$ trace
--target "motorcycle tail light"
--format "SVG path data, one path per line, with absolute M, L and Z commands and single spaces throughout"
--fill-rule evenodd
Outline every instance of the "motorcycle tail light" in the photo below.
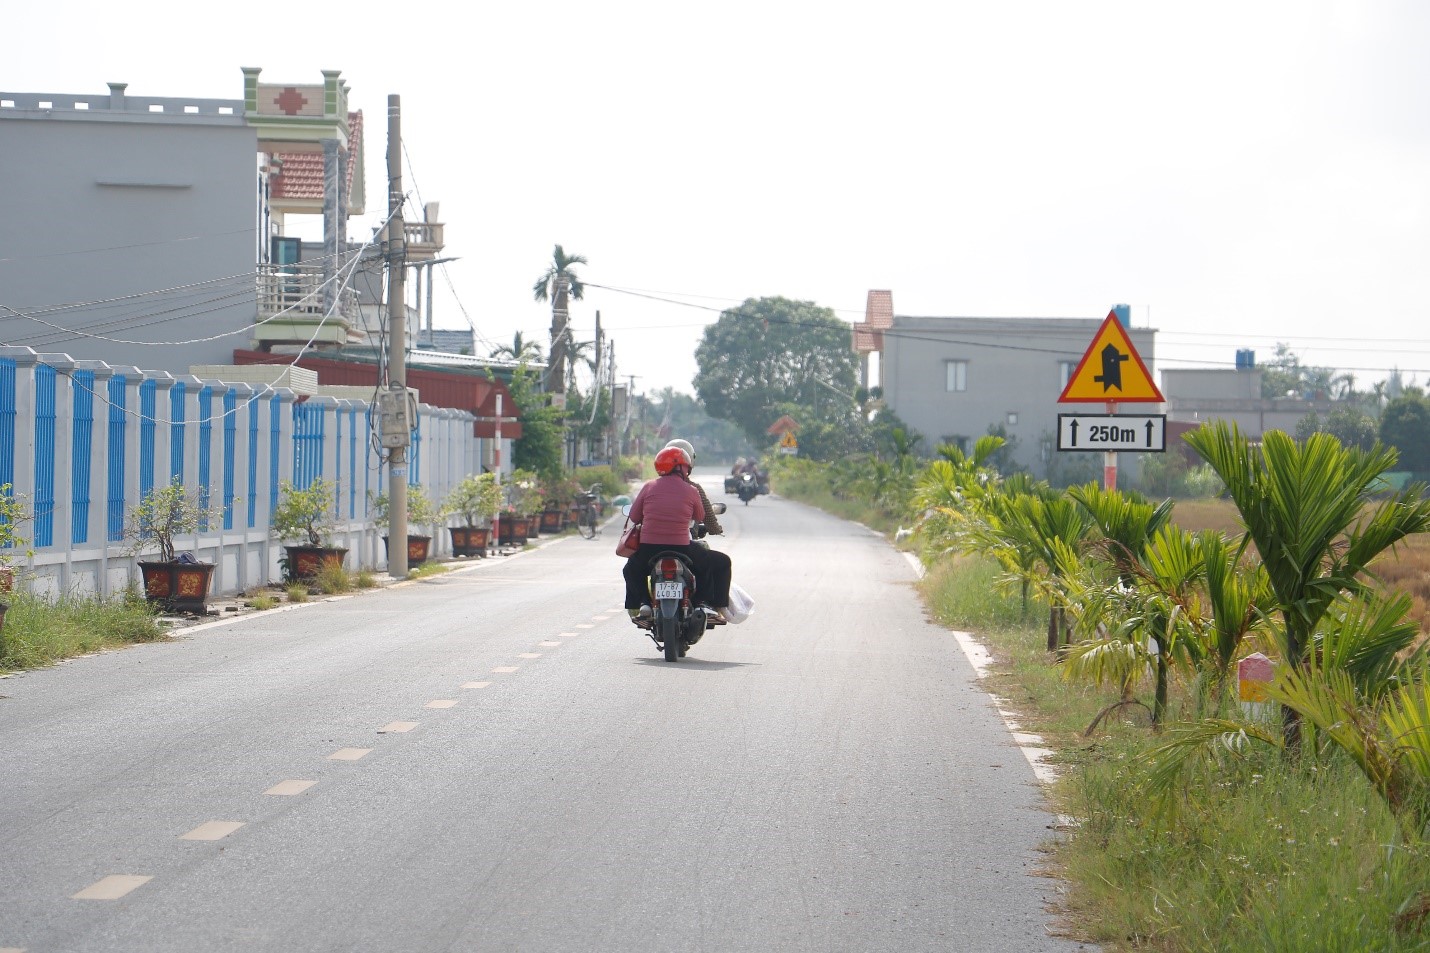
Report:
M 658 567 L 658 571 L 663 579 L 668 580 L 673 580 L 677 578 L 679 573 L 679 565 L 677 561 L 672 559 L 661 560 L 661 562 Z

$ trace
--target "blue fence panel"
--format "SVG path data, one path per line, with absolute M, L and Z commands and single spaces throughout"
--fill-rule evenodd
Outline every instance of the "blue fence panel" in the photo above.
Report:
M 177 481 L 184 484 L 185 458 L 185 407 L 186 387 L 184 381 L 176 381 L 170 391 L 171 433 L 169 482 Z
M 140 422 L 140 435 L 139 496 L 141 500 L 147 496 L 153 487 L 156 461 L 157 393 L 157 382 L 153 380 L 145 380 L 139 386 Z
M 412 434 L 410 453 L 410 460 L 408 468 L 408 483 L 413 486 L 421 484 L 422 445 L 423 439 L 422 414 L 418 413 L 416 420 L 416 425 Z
M 232 530 L 235 522 L 233 516 L 235 491 L 235 459 L 237 424 L 237 392 L 230 390 L 224 395 L 222 484 L 223 492 L 223 529 Z
M 335 459 L 335 471 L 333 475 L 335 496 L 334 503 L 334 512 L 335 516 L 341 517 L 341 506 L 343 459 L 342 449 L 343 443 L 343 414 L 341 408 L 335 410 L 334 417 L 335 421 L 334 442 L 336 448 Z
M 256 395 L 247 400 L 248 416 L 248 452 L 247 501 L 248 505 L 247 522 L 248 529 L 256 527 L 258 484 L 258 458 L 259 412 L 260 402 Z
M 17 373 L 14 359 L 0 359 L 0 485 L 13 485 L 15 472 L 16 379 Z
M 78 544 L 87 542 L 91 496 L 92 444 L 93 437 L 95 376 L 92 370 L 78 370 L 71 374 L 72 421 L 70 475 L 71 491 L 71 543 Z
M 370 514 L 371 510 L 373 475 L 375 469 L 380 470 L 381 464 L 373 445 L 373 440 L 365 440 L 364 491 L 364 519 Z M 372 434 L 372 409 L 370 404 L 364 411 L 364 434 Z
M 35 529 L 33 541 L 36 546 L 45 547 L 53 544 L 55 492 L 56 370 L 51 366 L 40 364 L 35 367 L 36 434 L 35 451 L 35 488 L 33 504 L 33 514 Z
M 127 381 L 124 375 L 114 375 L 108 382 L 108 400 L 109 404 L 108 425 L 106 539 L 111 542 L 123 541 L 124 536 L 125 498 L 125 479 L 127 455 Z
M 318 477 L 323 475 L 324 410 L 320 405 L 294 404 L 293 413 L 294 430 L 293 437 L 294 458 L 292 481 L 297 489 L 305 489 Z
M 280 484 L 280 452 L 282 399 L 276 395 L 270 399 L 270 468 L 269 479 L 270 513 L 274 512 L 279 502 Z
M 199 501 L 201 509 L 207 514 L 211 501 L 211 475 L 212 417 L 212 387 L 204 386 L 198 392 L 199 431 L 198 462 Z M 201 531 L 208 531 L 210 527 L 206 514 L 200 524 Z
M 358 431 L 357 426 L 357 411 L 354 407 L 350 412 L 350 434 L 349 449 L 350 453 L 349 480 L 349 519 L 356 518 L 357 460 Z

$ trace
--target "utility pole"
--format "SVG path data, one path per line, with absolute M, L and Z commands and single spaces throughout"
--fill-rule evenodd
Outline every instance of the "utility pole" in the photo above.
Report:
M 389 179 L 388 272 L 389 369 L 386 406 L 379 409 L 383 417 L 384 443 L 389 449 L 389 503 L 388 572 L 395 578 L 406 578 L 408 571 L 407 526 L 407 448 L 410 442 L 409 400 L 405 384 L 406 311 L 405 298 L 405 224 L 402 214 L 404 198 L 402 187 L 400 115 L 400 96 L 391 93 L 388 98 L 388 175 Z

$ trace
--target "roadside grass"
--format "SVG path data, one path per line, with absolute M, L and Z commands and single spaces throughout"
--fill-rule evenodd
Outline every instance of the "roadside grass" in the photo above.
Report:
M 259 611 L 265 611 L 276 607 L 280 601 L 276 596 L 266 593 L 260 593 L 253 596 L 249 601 L 252 608 Z
M 451 571 L 452 567 L 444 563 L 428 561 L 410 570 L 407 578 L 412 579 L 419 579 L 431 576 L 443 574 Z
M 106 600 L 86 598 L 70 595 L 51 600 L 19 590 L 4 595 L 4 601 L 9 605 L 0 639 L 0 670 L 30 669 L 49 665 L 64 659 L 104 649 L 136 643 L 158 641 L 166 638 L 166 632 L 142 597 L 127 594 Z
M 313 582 L 320 592 L 327 595 L 346 593 L 354 588 L 351 574 L 339 563 L 328 562 L 323 564 L 315 576 Z
M 1153 816 L 1140 786 L 1143 755 L 1163 739 L 1132 717 L 1105 724 L 1091 739 L 1081 734 L 1098 711 L 1117 697 L 1114 689 L 1064 681 L 1045 649 L 1045 607 L 1022 611 L 1017 595 L 994 591 L 998 567 L 976 557 L 953 557 L 938 562 L 919 585 L 931 613 L 943 625 L 973 631 L 994 656 L 995 666 L 985 683 L 1014 712 L 1024 728 L 1041 734 L 1054 754 L 1060 777 L 1049 794 L 1056 810 L 1077 820 L 1076 832 L 1050 850 L 1051 866 L 1073 886 L 1062 911 L 1077 934 L 1110 949 L 1182 953 L 1240 950 L 1275 951 L 1401 951 L 1430 949 L 1430 844 L 1404 844 L 1393 819 L 1358 771 L 1337 753 L 1327 753 L 1303 766 L 1286 764 L 1277 752 L 1257 748 L 1204 767 L 1186 781 L 1179 816 L 1171 823 Z M 1173 686 L 1174 718 L 1192 716 L 1187 685 Z
M 300 603 L 307 602 L 309 597 L 309 591 L 306 584 L 298 583 L 287 585 L 285 592 L 289 602 Z
M 353 584 L 360 589 L 368 589 L 376 587 L 378 585 L 374 570 L 364 567 L 355 572 L 353 578 Z

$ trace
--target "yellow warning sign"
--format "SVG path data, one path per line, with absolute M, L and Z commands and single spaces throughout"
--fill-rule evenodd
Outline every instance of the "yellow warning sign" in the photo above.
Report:
M 797 447 L 797 441 L 792 431 L 786 431 L 781 437 L 778 445 L 782 448 L 793 448 Z
M 1058 401 L 1064 403 L 1132 402 L 1164 402 L 1163 397 L 1115 313 L 1110 312 L 1070 377 Z

